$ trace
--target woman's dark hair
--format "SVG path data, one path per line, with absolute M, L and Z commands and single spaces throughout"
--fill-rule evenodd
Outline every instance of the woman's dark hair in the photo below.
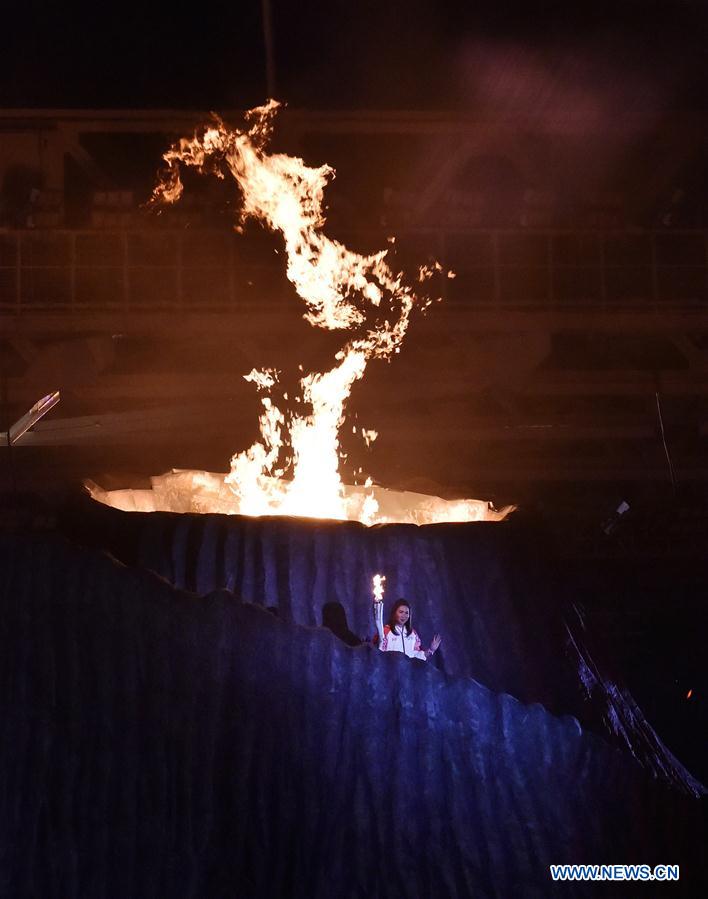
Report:
M 388 621 L 388 625 L 394 633 L 396 633 L 395 629 L 398 625 L 395 618 L 396 613 L 399 608 L 403 606 L 407 607 L 409 611 L 409 617 L 404 626 L 406 630 L 407 635 L 410 635 L 412 631 L 412 616 L 410 604 L 407 600 L 400 598 L 394 605 L 390 613 Z

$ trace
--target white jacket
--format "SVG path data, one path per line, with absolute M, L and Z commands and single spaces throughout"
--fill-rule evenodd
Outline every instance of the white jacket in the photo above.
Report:
M 405 626 L 401 627 L 397 625 L 392 629 L 389 625 L 383 625 L 383 602 L 374 603 L 374 612 L 377 630 L 379 637 L 378 647 L 382 651 L 393 651 L 402 652 L 409 657 L 423 660 L 427 660 L 427 656 L 422 647 L 420 637 L 413 628 L 409 635 Z

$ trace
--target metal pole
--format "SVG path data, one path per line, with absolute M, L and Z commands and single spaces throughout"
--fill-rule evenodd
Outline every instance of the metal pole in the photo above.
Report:
M 275 51 L 272 23 L 272 13 L 270 0 L 261 0 L 263 30 L 266 60 L 266 78 L 268 97 L 270 99 L 276 99 L 276 84 Z

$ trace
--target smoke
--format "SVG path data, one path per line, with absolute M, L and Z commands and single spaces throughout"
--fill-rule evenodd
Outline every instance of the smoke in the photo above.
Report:
M 645 53 L 646 44 L 629 42 L 622 36 L 597 35 L 592 37 L 557 38 L 534 42 L 494 40 L 461 41 L 454 61 L 456 85 L 462 104 L 477 121 L 513 126 L 514 142 L 529 159 L 534 159 L 539 181 L 528 187 L 553 190 L 569 210 L 586 197 L 615 192 L 625 195 L 642 190 L 638 185 L 647 178 L 643 166 L 651 164 L 652 155 L 663 143 L 659 135 L 673 132 L 669 120 L 683 95 L 688 75 L 687 67 L 675 61 L 667 48 L 650 59 Z
M 643 130 L 654 125 L 667 110 L 680 86 L 682 74 L 678 68 L 668 74 L 652 73 L 610 42 L 571 44 L 541 48 L 519 43 L 493 42 L 465 42 L 456 56 L 456 76 L 459 90 L 466 104 L 481 117 L 527 119 L 535 125 L 552 130 L 595 130 L 625 132 L 629 120 L 634 129 Z

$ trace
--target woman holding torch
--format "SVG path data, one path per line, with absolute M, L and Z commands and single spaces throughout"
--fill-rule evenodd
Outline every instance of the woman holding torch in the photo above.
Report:
M 381 651 L 393 651 L 402 652 L 409 657 L 426 660 L 434 654 L 441 642 L 441 635 L 435 634 L 428 650 L 423 650 L 420 638 L 416 631 L 412 628 L 412 617 L 409 603 L 404 599 L 399 599 L 395 604 L 392 610 L 387 624 L 383 624 L 383 582 L 386 578 L 380 575 L 374 575 L 374 602 L 373 606 L 378 640 L 378 646 Z

